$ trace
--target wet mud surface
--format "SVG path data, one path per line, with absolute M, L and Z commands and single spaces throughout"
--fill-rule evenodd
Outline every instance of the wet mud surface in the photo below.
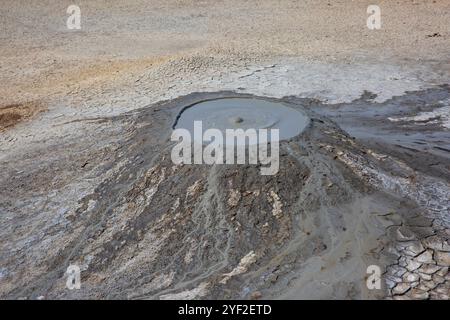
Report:
M 348 104 L 323 104 L 316 100 L 293 97 L 278 99 L 258 97 L 270 102 L 279 102 L 305 113 L 310 120 L 301 134 L 280 142 L 280 170 L 275 176 L 260 176 L 258 165 L 174 165 L 170 159 L 172 125 L 185 107 L 200 101 L 229 97 L 250 98 L 254 96 L 230 92 L 198 93 L 159 103 L 115 117 L 87 119 L 82 130 L 43 150 L 38 146 L 25 152 L 17 159 L 1 158 L 1 166 L 5 170 L 0 179 L 1 209 L 0 254 L 2 263 L 0 298 L 54 298 L 203 299 L 226 298 L 262 299 L 430 298 L 448 298 L 450 287 L 450 258 L 449 149 L 450 133 L 444 125 L 445 117 L 411 118 L 448 107 L 450 94 L 448 85 L 424 91 L 407 93 L 381 103 L 374 102 L 370 92 Z M 69 264 L 79 264 L 82 270 L 82 289 L 70 291 L 65 288 L 65 272 Z M 382 290 L 368 290 L 366 284 L 368 265 L 379 265 L 383 272 Z M 73 186 L 64 182 L 74 177 L 78 179 Z M 45 157 L 37 166 L 35 160 L 44 153 Z
M 212 129 L 219 129 L 224 137 L 226 134 L 226 129 L 240 129 L 244 130 L 253 129 L 257 130 L 264 129 L 270 130 L 275 129 L 279 129 L 279 139 L 284 140 L 299 135 L 306 127 L 309 123 L 309 119 L 301 111 L 290 108 L 281 103 L 272 102 L 260 99 L 242 98 L 235 97 L 209 100 L 201 102 L 185 108 L 180 113 L 174 126 L 176 129 L 181 128 L 187 129 L 194 137 L 194 121 L 201 121 L 203 130 Z

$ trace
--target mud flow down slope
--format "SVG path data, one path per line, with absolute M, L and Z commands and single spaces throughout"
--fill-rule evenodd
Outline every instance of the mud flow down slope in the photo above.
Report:
M 3 22 L 0 71 L 0 299 L 450 299 L 450 127 L 449 0 L 432 3 L 425 1 L 380 1 L 384 26 L 376 31 L 366 28 L 367 4 L 339 1 L 245 1 L 151 1 L 111 2 L 97 0 L 81 5 L 82 30 L 65 30 L 66 6 L 45 1 L 32 6 L 32 16 L 19 2 L 7 1 L 0 12 Z M 279 169 L 274 175 L 261 175 L 261 164 L 175 164 L 172 158 L 174 128 L 186 128 L 201 119 L 205 128 L 280 128 Z M 80 289 L 68 290 L 68 266 L 80 267 Z M 369 266 L 380 268 L 381 288 L 368 287 Z

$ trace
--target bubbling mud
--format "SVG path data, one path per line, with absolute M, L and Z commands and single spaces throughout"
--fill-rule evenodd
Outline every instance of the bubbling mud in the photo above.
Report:
M 279 129 L 279 140 L 285 140 L 299 135 L 308 125 L 310 121 L 306 114 L 280 103 L 253 98 L 222 98 L 219 99 L 203 101 L 192 105 L 182 110 L 174 126 L 175 129 L 182 128 L 189 130 L 194 136 L 194 121 L 202 121 L 202 127 L 203 131 L 210 129 L 218 129 L 225 135 L 225 129 L 241 129 L 245 130 L 252 129 Z

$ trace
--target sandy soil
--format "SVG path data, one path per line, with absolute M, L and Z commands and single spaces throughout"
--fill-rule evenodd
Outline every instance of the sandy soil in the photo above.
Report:
M 380 1 L 376 3 L 382 8 L 382 29 L 374 32 L 366 27 L 366 9 L 370 1 L 238 1 L 126 1 L 92 1 L 80 2 L 82 13 L 82 27 L 80 31 L 67 30 L 65 23 L 67 16 L 66 9 L 70 2 L 38 1 L 32 3 L 6 0 L 2 3 L 1 14 L 1 104 L 5 105 L 54 97 L 85 97 L 89 92 L 95 95 L 94 86 L 99 90 L 120 87 L 125 81 L 129 85 L 146 71 L 164 66 L 164 79 L 157 77 L 146 79 L 149 91 L 165 92 L 186 73 L 208 72 L 220 78 L 222 72 L 232 72 L 235 68 L 265 59 L 290 56 L 323 61 L 350 63 L 369 57 L 382 62 L 395 60 L 402 64 L 420 65 L 437 61 L 444 62 L 448 60 L 448 46 L 450 1 Z M 439 72 L 448 74 L 450 66 L 439 64 Z M 436 33 L 441 36 L 428 37 Z
M 366 8 L 373 1 L 81 1 L 82 30 L 66 30 L 66 9 L 71 2 L 4 0 L 0 9 L 0 292 L 2 298 L 274 298 L 348 298 L 449 299 L 450 229 L 448 202 L 450 163 L 449 159 L 450 1 L 378 1 L 382 15 L 382 30 L 368 30 Z M 263 181 L 253 167 L 174 167 L 169 158 L 171 125 L 184 105 L 209 97 L 244 95 L 250 94 L 278 100 L 305 111 L 315 120 L 307 133 L 282 144 L 283 160 L 279 175 Z M 384 269 L 383 290 L 369 291 L 365 285 L 366 266 L 377 263 Z M 65 271 L 70 262 L 83 266 L 82 289 L 72 291 L 65 289 Z M 283 216 L 273 215 L 273 206 L 279 200 L 283 210 Z

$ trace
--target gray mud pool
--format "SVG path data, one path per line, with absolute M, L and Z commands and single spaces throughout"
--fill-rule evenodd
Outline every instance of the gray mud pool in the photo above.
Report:
M 181 113 L 174 126 L 174 129 L 185 128 L 194 136 L 194 121 L 201 121 L 203 131 L 210 129 L 219 129 L 225 137 L 226 129 L 241 129 L 245 130 L 252 129 L 279 129 L 279 140 L 285 140 L 298 135 L 306 128 L 310 121 L 308 116 L 304 113 L 278 102 L 273 102 L 255 98 L 220 98 L 222 99 L 208 100 L 197 103 L 185 108 Z

